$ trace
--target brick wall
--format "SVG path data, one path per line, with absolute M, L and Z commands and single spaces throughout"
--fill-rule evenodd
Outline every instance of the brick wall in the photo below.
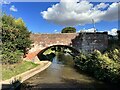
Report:
M 90 52 L 94 50 L 92 49 L 97 49 L 102 51 L 106 49 L 108 45 L 108 37 L 107 33 L 103 32 L 105 33 L 96 32 L 98 33 L 78 33 L 80 34 L 76 33 L 72 33 L 56 34 L 31 34 L 31 37 L 29 37 L 33 40 L 34 44 L 33 43 L 34 47 L 32 48 L 31 48 L 30 52 L 31 52 L 35 51 L 39 49 L 43 49 L 50 46 L 55 45 L 66 45 L 74 47 L 78 50 L 88 51 Z

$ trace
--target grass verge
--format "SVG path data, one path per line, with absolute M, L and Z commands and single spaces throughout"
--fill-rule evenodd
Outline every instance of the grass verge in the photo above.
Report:
M 22 73 L 29 70 L 34 68 L 35 67 L 39 65 L 32 62 L 25 61 L 21 61 L 23 62 L 11 65 L 2 65 L 2 80 L 10 79 L 12 77 Z

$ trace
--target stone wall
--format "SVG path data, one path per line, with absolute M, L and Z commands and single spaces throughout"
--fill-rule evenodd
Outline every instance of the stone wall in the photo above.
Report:
M 37 50 L 41 50 L 47 47 L 55 45 L 66 45 L 76 48 L 77 50 L 88 51 L 90 52 L 94 50 L 95 49 L 99 49 L 97 50 L 103 51 L 107 48 L 108 44 L 108 36 L 106 32 L 101 33 L 99 32 L 95 33 L 72 33 L 56 34 L 31 34 L 31 39 L 32 39 L 34 43 L 32 48 L 31 48 L 30 52 L 33 52 Z
M 72 40 L 72 46 L 76 48 L 77 49 L 84 51 L 92 52 L 93 51 L 96 49 L 102 51 L 103 51 L 107 48 L 108 44 L 108 37 L 107 32 L 102 33 L 98 32 L 96 33 L 79 33 L 79 34 L 76 38 Z

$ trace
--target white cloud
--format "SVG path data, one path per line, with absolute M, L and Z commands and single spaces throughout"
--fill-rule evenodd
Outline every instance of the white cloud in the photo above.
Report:
M 85 28 L 82 30 L 77 31 L 78 33 L 81 32 L 90 32 L 90 33 L 94 32 L 94 28 L 86 29 Z
M 109 5 L 110 4 L 101 3 L 95 6 L 96 9 L 104 9 L 108 7 Z
M 118 17 L 118 12 L 120 12 L 120 9 L 117 8 L 120 6 L 120 2 L 118 3 L 113 3 L 110 5 L 103 18 L 105 20 L 111 21 L 112 20 L 116 20 L 120 19 L 120 17 Z
M 57 30 L 54 30 L 54 32 L 57 32 Z
M 18 10 L 17 9 L 13 4 L 10 8 L 10 11 L 17 12 Z
M 7 4 L 5 5 L 12 3 L 10 2 L 5 0 L 1 0 L 0 3 L 1 4 Z
M 106 30 L 104 31 L 108 32 L 109 35 L 113 35 L 113 36 L 117 35 L 117 30 L 119 29 L 116 28 L 114 28 L 110 30 Z M 79 30 L 78 33 L 81 32 L 87 32 L 91 33 L 94 32 L 94 28 L 89 28 L 91 29 L 87 29 Z M 105 32 L 103 31 L 98 31 L 101 32 Z
M 86 32 L 94 32 L 94 28 L 90 28 L 92 29 L 83 30 Z
M 85 0 L 83 2 L 83 0 L 78 3 L 79 0 L 61 0 L 60 3 L 58 3 L 54 5 L 53 6 L 48 8 L 47 11 L 45 11 L 41 12 L 42 15 L 44 19 L 46 19 L 48 21 L 52 22 L 56 24 L 67 26 L 82 25 L 86 24 L 90 24 L 92 23 L 92 19 L 94 19 L 95 22 L 98 22 L 102 20 L 108 20 L 106 21 L 116 20 L 118 19 L 117 14 L 118 16 L 118 7 L 119 3 L 112 3 L 111 5 L 103 3 L 101 3 L 95 6 L 91 3 Z M 101 10 L 101 9 L 105 9 L 106 10 Z
M 54 33 L 59 33 L 58 30 L 54 30 Z
M 117 35 L 117 30 L 119 29 L 114 28 L 109 31 L 108 32 L 109 35 L 113 35 L 113 36 Z

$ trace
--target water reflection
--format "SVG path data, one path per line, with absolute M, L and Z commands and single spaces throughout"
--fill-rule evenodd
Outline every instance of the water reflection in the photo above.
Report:
M 47 69 L 42 72 L 37 74 L 24 82 L 23 83 L 21 86 L 21 90 L 28 90 L 32 88 L 34 90 L 34 89 L 38 89 L 41 90 L 39 89 L 50 88 L 74 88 L 75 90 L 77 89 L 81 90 L 80 89 L 84 90 L 88 89 L 87 90 L 93 89 L 91 90 L 103 89 L 114 90 L 112 89 L 116 90 L 119 88 L 112 85 L 108 85 L 98 81 L 93 78 L 90 77 L 80 71 L 79 72 L 74 68 L 74 64 L 73 57 L 69 55 L 61 53 L 57 53 L 53 60 L 52 61 L 52 65 Z
M 59 62 L 66 65 L 73 66 L 74 66 L 74 61 L 72 56 L 66 53 L 67 54 L 62 53 L 58 53 L 57 52 L 56 57 L 57 62 Z

